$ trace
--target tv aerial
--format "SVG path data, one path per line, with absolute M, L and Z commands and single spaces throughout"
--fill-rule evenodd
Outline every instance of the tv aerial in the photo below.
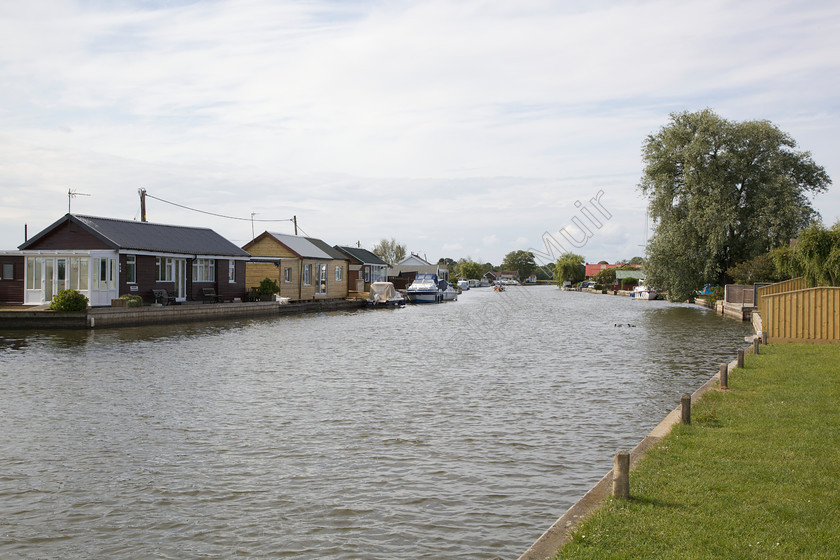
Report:
M 71 212 L 71 200 L 77 196 L 91 196 L 90 194 L 86 193 L 80 193 L 73 189 L 68 189 L 68 214 L 72 213 Z

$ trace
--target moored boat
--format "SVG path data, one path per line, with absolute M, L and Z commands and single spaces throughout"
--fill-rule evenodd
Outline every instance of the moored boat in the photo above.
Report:
M 441 290 L 443 301 L 457 301 L 458 292 L 452 285 L 445 281 L 441 281 L 438 286 Z
M 631 297 L 636 299 L 647 300 L 653 300 L 657 299 L 657 294 L 655 290 L 643 285 L 634 287 Z
M 443 301 L 443 295 L 438 284 L 438 279 L 436 274 L 417 274 L 414 281 L 408 288 L 406 294 L 409 301 L 413 303 L 438 303 Z
M 405 305 L 406 301 L 404 296 L 397 291 L 392 282 L 374 282 L 370 284 L 369 297 L 365 302 L 366 306 L 373 307 L 400 307 Z

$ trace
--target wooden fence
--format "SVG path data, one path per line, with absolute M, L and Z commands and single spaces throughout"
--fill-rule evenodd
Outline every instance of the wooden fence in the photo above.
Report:
M 759 306 L 763 329 L 767 336 L 767 343 L 789 342 L 810 343 L 819 343 L 840 342 L 840 287 L 822 287 L 803 289 L 765 294 L 763 290 L 779 285 L 774 285 L 760 289 Z
M 760 315 L 764 318 L 763 301 L 762 296 L 767 296 L 780 293 L 806 289 L 807 286 L 803 278 L 796 278 L 765 286 L 758 288 L 758 298 L 757 305 Z

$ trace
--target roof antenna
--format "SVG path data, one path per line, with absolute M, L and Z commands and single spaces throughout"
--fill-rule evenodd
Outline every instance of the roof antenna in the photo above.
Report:
M 91 196 L 90 194 L 84 193 L 80 193 L 72 189 L 68 189 L 68 214 L 72 213 L 71 212 L 71 199 L 77 196 Z

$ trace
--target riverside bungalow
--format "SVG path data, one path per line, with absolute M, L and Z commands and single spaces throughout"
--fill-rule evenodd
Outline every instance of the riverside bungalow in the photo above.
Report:
M 204 301 L 203 288 L 212 288 L 222 301 L 245 297 L 245 263 L 249 257 L 247 253 L 211 229 L 67 214 L 18 247 L 19 253 L 25 260 L 23 275 L 25 287 L 21 304 L 32 305 L 48 303 L 61 289 L 75 289 L 88 297 L 91 306 L 107 306 L 122 294 L 140 295 L 146 303 L 154 303 L 153 290 L 165 290 L 178 301 Z
M 349 260 L 348 284 L 350 288 L 355 289 L 355 291 L 364 292 L 369 291 L 371 282 L 382 282 L 387 281 L 388 271 L 388 264 L 373 253 L 365 249 L 356 247 L 340 246 L 336 245 L 334 248 L 347 256 Z
M 259 286 L 260 282 L 266 278 L 276 281 L 280 288 L 280 296 L 295 301 L 334 299 L 345 299 L 348 295 L 347 273 L 349 263 L 346 255 L 338 251 L 319 239 L 265 231 L 243 247 L 253 257 L 246 267 L 246 283 L 248 287 Z

